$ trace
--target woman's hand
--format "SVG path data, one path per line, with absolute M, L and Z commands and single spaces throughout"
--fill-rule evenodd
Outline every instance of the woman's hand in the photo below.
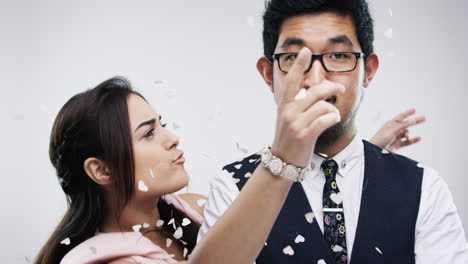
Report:
M 395 117 L 384 124 L 372 138 L 370 142 L 382 148 L 385 148 L 393 152 L 394 152 L 403 147 L 411 145 L 420 141 L 421 137 L 417 137 L 409 138 L 409 127 L 422 123 L 426 120 L 425 116 L 420 116 L 408 119 L 406 119 L 416 113 L 416 109 L 411 109 L 399 114 Z

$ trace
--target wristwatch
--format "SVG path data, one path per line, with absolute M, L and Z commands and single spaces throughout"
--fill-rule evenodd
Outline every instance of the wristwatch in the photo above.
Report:
M 273 175 L 282 177 L 288 180 L 297 182 L 301 182 L 305 179 L 305 174 L 309 171 L 311 171 L 310 163 L 307 167 L 303 168 L 290 164 L 284 162 L 279 158 L 275 156 L 271 153 L 271 147 L 267 146 L 269 147 L 265 147 L 261 154 L 261 158 L 262 164 L 265 168 L 268 168 Z

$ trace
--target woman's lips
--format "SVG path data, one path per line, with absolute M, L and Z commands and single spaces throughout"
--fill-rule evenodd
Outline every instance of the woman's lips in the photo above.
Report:
M 183 154 L 184 154 L 182 151 L 181 153 L 176 160 L 173 161 L 174 164 L 179 165 L 177 164 L 182 164 L 186 161 L 185 158 L 184 156 L 183 158 Z

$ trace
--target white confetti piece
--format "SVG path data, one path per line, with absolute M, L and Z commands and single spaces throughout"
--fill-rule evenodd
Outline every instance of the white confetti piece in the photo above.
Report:
M 343 248 L 341 246 L 337 245 L 335 245 L 333 249 L 333 252 L 339 252 L 343 250 Z
M 43 112 L 47 111 L 47 106 L 43 104 L 41 104 L 39 108 L 41 112 Z
M 148 190 L 148 186 L 146 186 L 144 182 L 141 180 L 140 180 L 138 184 L 138 188 L 140 191 L 147 192 Z
M 330 196 L 330 198 L 333 202 L 337 204 L 341 204 L 343 200 L 343 196 L 341 192 L 339 193 L 332 193 Z
M 240 151 L 245 154 L 249 153 L 247 152 L 249 151 L 245 148 L 240 148 Z
M 251 159 L 250 158 L 249 163 L 253 163 L 257 161 L 257 159 Z
M 382 149 L 382 152 L 380 153 L 385 154 L 389 154 L 389 151 L 385 149 Z
M 182 240 L 179 241 L 184 245 L 184 246 L 188 244 L 188 243 Z
M 383 255 L 382 251 L 377 247 L 375 247 L 376 251 L 382 255 Z
M 184 218 L 182 222 L 182 226 L 186 226 L 190 224 L 191 222 L 188 218 Z
M 188 254 L 188 249 L 186 248 L 184 248 L 183 251 L 183 258 L 186 258 L 187 252 Z
M 172 99 L 176 97 L 175 93 L 172 91 L 166 91 L 164 94 L 168 99 Z
M 384 33 L 384 36 L 388 38 L 388 39 L 392 39 L 393 37 L 393 32 L 392 28 L 387 29 Z
M 264 246 L 267 246 L 268 245 L 266 241 L 264 244 Z
M 254 28 L 255 24 L 255 18 L 252 16 L 247 16 L 246 21 L 248 25 L 252 28 Z
M 197 201 L 197 205 L 200 207 L 202 207 L 206 204 L 207 200 L 205 199 L 200 199 Z
M 237 178 L 232 178 L 232 181 L 236 184 L 241 180 Z
M 160 219 L 156 221 L 156 225 L 157 227 L 161 227 L 164 223 L 164 221 Z
M 167 224 L 168 225 L 174 224 L 175 221 L 174 218 L 171 218 Z
M 71 242 L 69 238 L 66 238 L 60 242 L 60 244 L 69 245 Z
M 174 238 L 179 239 L 183 236 L 183 231 L 181 227 L 178 227 L 174 234 L 173 235 Z
M 158 80 L 154 81 L 154 84 L 161 84 L 164 82 L 161 80 Z
M 13 118 L 16 120 L 20 121 L 25 119 L 25 116 L 22 114 L 18 114 Z
M 249 172 L 245 174 L 244 177 L 246 178 L 250 178 L 252 174 Z
M 242 166 L 242 164 L 240 164 L 233 166 L 237 169 L 240 169 Z
M 295 243 L 301 243 L 305 242 L 305 239 L 302 235 L 298 235 L 295 239 Z
M 323 153 L 316 153 L 319 155 L 323 157 L 324 158 L 328 158 L 328 155 Z
M 389 51 L 387 54 L 387 56 L 392 57 L 396 56 L 395 55 L 395 52 L 393 51 Z
M 307 222 L 311 224 L 312 222 L 313 224 L 314 217 L 314 213 L 312 212 L 308 212 L 310 213 L 306 213 L 305 216 Z
M 424 165 L 420 163 L 419 164 L 418 162 L 417 167 L 422 168 L 424 168 Z
M 97 252 L 96 248 L 91 246 L 90 248 L 89 248 L 92 253 L 94 254 L 98 253 Z
M 294 255 L 294 251 L 291 246 L 288 245 L 288 246 L 283 249 L 283 253 L 287 255 L 291 255 L 290 256 Z
M 389 9 L 389 12 L 390 16 L 394 16 L 393 15 L 392 9 Z
M 307 90 L 303 88 L 301 89 L 300 90 L 295 97 L 295 99 L 296 101 L 301 99 L 305 97 L 306 97 L 307 93 Z
M 143 225 L 138 224 L 133 226 L 132 227 L 133 231 L 135 232 L 139 232 L 142 226 Z
M 149 171 L 152 178 L 155 178 L 155 176 L 153 172 L 152 168 L 150 168 Z
M 167 238 L 166 241 L 166 247 L 169 248 L 172 244 L 172 240 L 169 238 Z
M 143 226 L 143 228 L 148 228 L 150 225 L 148 223 L 144 223 Z
M 180 125 L 176 124 L 178 123 L 173 122 L 172 125 L 173 129 L 175 129 L 175 130 L 180 128 Z
M 323 259 L 319 259 L 321 260 L 318 260 L 317 264 L 326 264 L 326 263 Z

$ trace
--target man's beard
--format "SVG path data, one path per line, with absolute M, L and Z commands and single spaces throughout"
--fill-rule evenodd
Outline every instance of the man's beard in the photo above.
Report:
M 346 129 L 348 123 L 346 119 L 342 121 L 325 130 L 318 138 L 316 142 L 316 149 L 318 149 L 322 150 L 327 148 L 336 143 L 336 142 L 344 133 Z

